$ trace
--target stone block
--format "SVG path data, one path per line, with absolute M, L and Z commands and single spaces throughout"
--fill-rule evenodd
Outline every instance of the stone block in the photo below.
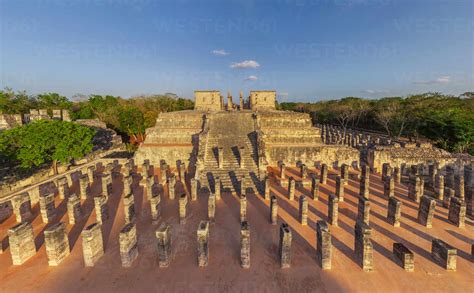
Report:
M 39 200 L 40 208 L 40 212 L 43 223 L 48 223 L 53 220 L 56 214 L 55 209 L 54 197 L 54 193 L 50 193 L 43 196 L 40 196 Z
M 85 228 L 81 233 L 82 239 L 82 243 L 84 263 L 86 267 L 93 267 L 104 254 L 104 249 L 102 232 L 100 223 L 93 223 Z
M 373 271 L 373 247 L 370 239 L 371 235 L 371 228 L 367 224 L 362 221 L 358 220 L 355 226 L 355 245 L 354 243 L 355 251 L 355 255 L 357 260 L 359 264 L 365 272 Z
M 119 240 L 120 254 L 122 267 L 130 267 L 134 261 L 138 256 L 138 247 L 137 234 L 136 225 L 133 223 L 127 223 L 121 230 L 119 236 Z
M 64 259 L 70 255 L 70 249 L 69 242 L 67 234 L 66 225 L 64 222 L 58 222 L 47 228 L 44 232 L 46 252 L 49 266 L 56 266 L 60 264 Z
M 8 234 L 9 246 L 12 259 L 13 265 L 21 265 L 24 263 L 36 254 L 36 249 L 34 239 L 33 229 L 31 224 L 27 222 L 23 222 L 16 225 L 8 230 Z
M 168 267 L 171 261 L 172 254 L 171 245 L 172 244 L 171 239 L 171 227 L 170 225 L 166 223 L 162 223 L 158 230 L 156 232 L 156 236 L 158 240 L 158 245 L 157 243 L 158 251 L 158 257 L 159 267 L 164 268 L 164 267 Z
M 447 270 L 452 271 L 456 271 L 457 249 L 456 249 L 440 239 L 432 239 L 432 245 L 431 254 L 432 258 Z
M 321 220 L 322 221 L 317 221 L 316 229 L 317 233 L 317 245 L 316 250 L 317 254 L 317 258 L 322 269 L 327 270 L 331 269 L 332 263 L 332 245 L 330 229 L 327 223 Z
M 394 243 L 393 246 L 393 251 L 394 255 L 399 262 L 400 262 L 403 269 L 408 272 L 413 272 L 414 270 L 414 255 L 406 246 L 401 243 Z
M 68 218 L 69 224 L 73 225 L 79 221 L 83 216 L 83 211 L 82 211 L 80 199 L 75 195 L 73 195 L 68 198 L 67 207 Z
M 108 202 L 108 198 L 105 196 L 101 196 L 99 197 L 94 197 L 94 207 L 96 215 L 96 219 L 99 224 L 101 224 L 109 218 Z
M 466 209 L 466 203 L 461 199 L 456 197 L 452 197 L 450 200 L 449 211 L 448 216 L 448 220 L 454 224 L 458 227 L 464 227 L 465 225 Z
M 402 206 L 402 202 L 397 199 L 394 197 L 390 197 L 388 202 L 387 219 L 388 222 L 395 227 L 400 227 L 401 211 Z
M 427 196 L 422 196 L 421 199 L 418 212 L 418 222 L 422 225 L 428 228 L 432 228 L 432 221 L 434 216 L 436 204 L 436 200 L 433 199 Z

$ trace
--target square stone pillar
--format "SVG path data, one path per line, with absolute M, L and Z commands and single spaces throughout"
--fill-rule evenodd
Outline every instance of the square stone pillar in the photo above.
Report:
M 136 225 L 132 223 L 127 223 L 121 230 L 119 235 L 119 239 L 120 253 L 122 267 L 130 267 L 134 261 L 138 256 L 138 247 L 137 234 Z
M 432 247 L 431 254 L 432 258 L 447 270 L 452 271 L 456 271 L 457 249 L 456 249 L 440 239 L 432 239 Z
M 208 200 L 208 218 L 209 222 L 213 223 L 215 220 L 216 201 L 216 197 L 215 194 L 211 193 L 210 194 Z
M 370 166 L 366 165 L 362 165 L 361 168 L 361 178 L 369 178 L 370 181 Z
M 84 263 L 86 267 L 93 267 L 104 254 L 104 249 L 102 232 L 100 223 L 93 223 L 85 228 L 81 233 L 82 239 L 82 243 Z
M 150 198 L 150 204 L 152 223 L 154 224 L 158 223 L 159 220 L 161 216 L 161 196 L 158 192 L 157 194 Z
M 328 167 L 327 164 L 322 164 L 321 168 L 320 181 L 321 184 L 326 184 L 327 182 L 328 171 Z
M 395 182 L 392 176 L 386 176 L 384 183 L 384 197 L 388 198 L 393 197 L 394 197 L 395 193 Z
M 449 221 L 451 222 L 458 227 L 464 227 L 465 225 L 466 207 L 466 203 L 461 199 L 456 197 L 452 197 L 450 200 L 449 210 L 448 217 Z
M 101 178 L 102 194 L 102 195 L 107 196 L 107 197 L 112 195 L 112 178 L 110 174 L 103 174 Z
M 244 159 L 246 155 L 245 152 L 245 147 L 240 147 L 239 150 L 239 164 L 241 169 L 244 169 L 245 167 Z
M 444 191 L 445 187 L 444 182 L 444 176 L 440 174 L 437 174 L 435 178 L 435 185 L 434 189 L 435 189 L 436 198 L 439 200 L 443 200 L 444 196 Z
M 186 166 L 187 165 L 183 162 L 180 162 L 179 167 L 178 165 L 179 179 L 180 181 L 185 182 Z
M 166 223 L 162 223 L 158 230 L 156 232 L 156 236 L 158 240 L 157 249 L 158 247 L 158 253 L 159 267 L 162 268 L 168 267 L 171 261 L 172 252 L 171 249 L 171 227 L 170 225 Z
M 421 199 L 419 206 L 418 215 L 418 222 L 422 225 L 428 228 L 432 228 L 432 220 L 434 216 L 436 204 L 436 200 L 427 196 L 422 196 Z
M 180 195 L 179 200 L 179 222 L 180 224 L 184 224 L 186 221 L 186 211 L 188 200 L 186 193 L 184 193 Z
M 197 232 L 197 245 L 198 261 L 198 265 L 199 267 L 203 267 L 208 266 L 209 260 L 209 222 L 207 221 L 201 221 L 199 224 Z
M 240 221 L 241 223 L 245 221 L 246 221 L 247 215 L 247 199 L 246 194 L 242 194 L 240 197 Z
M 190 181 L 191 187 L 191 200 L 193 201 L 197 200 L 198 189 L 199 181 L 197 179 L 193 178 L 192 177 Z
M 23 222 L 16 225 L 8 230 L 8 238 L 10 251 L 12 259 L 13 265 L 21 265 L 24 263 L 36 254 L 36 249 L 34 239 L 33 229 L 31 224 L 27 222 Z
M 101 224 L 109 218 L 108 201 L 107 197 L 103 196 L 99 196 L 101 197 L 94 197 L 94 207 L 96 215 L 96 219 L 99 224 Z
M 224 151 L 222 147 L 218 147 L 218 166 L 221 170 L 223 168 L 224 158 Z
M 438 172 L 437 166 L 435 164 L 431 164 L 429 165 L 428 166 L 429 181 L 428 183 L 430 187 L 434 188 L 435 186 L 435 179 Z
M 216 177 L 215 182 L 215 188 L 214 186 L 216 200 L 220 200 L 221 198 L 222 185 L 221 180 L 219 177 Z M 241 189 L 242 191 L 242 186 L 245 186 L 245 178 L 242 178 L 240 184 L 241 182 Z M 244 188 L 245 190 L 245 187 Z
M 401 176 L 402 178 L 400 167 L 394 167 L 393 174 L 393 176 L 392 176 L 395 182 L 396 183 L 400 184 L 401 182 Z
M 307 166 L 305 164 L 301 164 L 300 169 L 300 176 L 302 180 L 305 180 L 306 179 L 308 174 L 307 171 Z
M 325 221 L 319 220 L 321 221 L 317 221 L 316 229 L 317 233 L 317 245 L 316 250 L 317 254 L 317 258 L 322 269 L 327 270 L 331 269 L 332 265 L 332 243 L 330 230 L 328 225 Z
M 338 225 L 338 205 L 339 201 L 337 197 L 333 194 L 330 194 L 328 204 L 328 215 L 329 223 L 332 225 L 337 227 Z
M 349 181 L 349 165 L 345 164 L 342 164 L 341 167 L 341 177 L 343 181 L 344 185 L 348 185 Z
M 451 198 L 455 197 L 455 190 L 451 188 L 447 187 L 449 188 L 445 188 L 445 190 L 443 200 L 443 207 L 448 208 L 449 208 L 450 200 Z
M 246 193 L 247 183 L 247 178 L 244 176 L 242 176 L 240 182 L 240 195 L 242 195 Z
M 393 252 L 397 260 L 400 262 L 403 269 L 408 272 L 413 272 L 414 270 L 414 255 L 406 246 L 401 243 L 393 243 Z
M 293 177 L 291 177 L 289 178 L 288 187 L 288 196 L 289 200 L 294 200 L 295 191 L 296 183 Z
M 66 225 L 64 222 L 58 222 L 47 228 L 44 232 L 46 252 L 49 266 L 56 266 L 60 264 L 70 253 L 70 249 L 69 242 L 67 234 Z
M 270 200 L 270 180 L 268 176 L 266 176 L 264 180 L 264 199 L 266 200 Z
M 94 177 L 96 169 L 96 166 L 94 165 L 92 165 L 87 168 L 87 176 L 89 177 L 89 181 L 91 184 L 94 180 Z
M 285 171 L 286 165 L 282 162 L 279 163 L 280 171 L 280 179 L 284 179 L 286 178 L 285 175 Z
M 455 187 L 454 181 L 455 173 L 454 168 L 451 166 L 446 166 L 445 183 L 447 187 L 452 188 L 454 189 Z
M 149 160 L 144 160 L 144 162 L 142 164 L 141 168 L 141 172 L 143 177 L 148 177 L 150 164 Z
M 359 198 L 358 203 L 358 213 L 357 220 L 362 221 L 368 225 L 369 224 L 370 212 L 370 202 L 369 200 L 362 197 L 363 198 Z
M 31 202 L 28 192 L 24 192 L 16 196 L 11 200 L 13 211 L 15 215 L 16 219 L 16 221 L 21 223 L 26 221 L 32 217 Z
M 338 197 L 339 201 L 340 202 L 344 202 L 344 180 L 339 176 L 337 176 L 336 179 L 336 196 Z
M 241 248 L 240 253 L 241 267 L 244 268 L 249 268 L 250 266 L 250 227 L 247 221 L 243 221 L 241 224 Z
M 135 208 L 134 195 L 132 194 L 130 194 L 124 197 L 123 198 L 124 211 L 125 219 L 125 223 L 134 223 L 136 219 L 136 212 Z
M 54 197 L 54 193 L 50 193 L 43 196 L 40 196 L 39 200 L 40 210 L 41 216 L 43 223 L 48 223 L 53 220 L 56 214 L 55 209 Z
M 58 179 L 57 185 L 58 191 L 58 195 L 60 199 L 65 199 L 69 194 L 69 189 L 68 182 L 66 177 L 60 177 L 62 178 Z
M 299 216 L 300 224 L 304 226 L 308 225 L 307 224 L 308 218 L 308 203 L 307 199 L 305 195 L 301 195 L 299 198 Z
M 314 201 L 317 201 L 319 196 L 319 187 L 318 178 L 317 180 L 316 174 L 311 174 L 311 194 Z
M 79 221 L 83 216 L 83 211 L 82 211 L 80 199 L 75 195 L 73 195 L 68 198 L 67 207 L 68 218 L 69 224 L 73 225 Z
M 168 191 L 169 199 L 174 200 L 176 195 L 175 187 L 176 185 L 176 179 L 174 175 L 175 174 L 171 174 L 168 180 Z
M 401 212 L 402 202 L 397 199 L 394 197 L 390 197 L 388 202 L 387 219 L 388 222 L 395 227 L 400 227 Z
M 280 258 L 280 262 L 281 268 L 289 268 L 291 265 L 291 253 L 292 237 L 292 233 L 290 228 L 287 223 L 282 223 L 280 229 L 279 253 Z
M 455 175 L 455 193 L 457 197 L 463 200 L 464 200 L 465 196 L 465 183 L 464 174 L 462 173 Z
M 360 180 L 360 187 L 359 196 L 363 198 L 369 199 L 370 185 L 370 183 L 369 176 L 362 176 Z
M 87 199 L 89 192 L 90 194 L 89 182 L 89 178 L 87 175 L 83 175 L 79 177 L 80 194 L 80 198 L 83 199 Z
M 132 186 L 133 180 L 132 176 L 124 176 L 123 179 L 123 190 L 122 195 L 125 196 L 126 196 L 132 193 Z
M 373 270 L 373 247 L 370 239 L 371 235 L 371 228 L 366 224 L 362 221 L 358 220 L 355 226 L 355 245 L 354 243 L 355 251 L 355 255 L 357 260 L 359 264 L 365 272 L 369 272 Z
M 277 224 L 278 216 L 278 204 L 277 197 L 273 195 L 271 196 L 270 209 L 270 221 L 272 225 L 276 225 Z

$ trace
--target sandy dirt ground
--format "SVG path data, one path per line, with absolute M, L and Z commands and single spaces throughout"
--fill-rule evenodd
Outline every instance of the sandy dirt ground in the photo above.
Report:
M 0 239 L 5 250 L 0 256 L 0 292 L 256 292 L 474 292 L 474 264 L 471 259 L 471 245 L 474 235 L 474 223 L 472 219 L 467 219 L 465 228 L 458 228 L 447 220 L 447 210 L 438 204 L 432 229 L 424 228 L 416 221 L 418 205 L 407 198 L 407 187 L 403 184 L 396 184 L 396 197 L 403 201 L 401 227 L 395 228 L 386 221 L 387 199 L 383 197 L 383 186 L 379 175 L 372 174 L 370 184 L 370 199 L 371 203 L 370 222 L 374 252 L 374 272 L 365 273 L 357 263 L 354 254 L 354 227 L 356 218 L 359 184 L 357 179 L 351 179 L 345 190 L 345 201 L 339 204 L 339 227 L 332 227 L 333 258 L 331 270 L 322 271 L 316 259 L 316 220 L 327 220 L 328 208 L 328 194 L 334 193 L 336 170 L 331 170 L 326 185 L 320 185 L 320 197 L 318 201 L 309 200 L 309 217 L 307 227 L 298 223 L 298 199 L 301 194 L 309 195 L 309 189 L 297 188 L 295 200 L 290 202 L 287 198 L 287 180 L 281 188 L 273 176 L 271 193 L 277 196 L 279 203 L 279 225 L 271 225 L 269 219 L 269 202 L 254 194 L 249 194 L 247 215 L 251 233 L 251 266 L 248 270 L 240 267 L 240 222 L 238 196 L 225 192 L 217 203 L 215 223 L 210 225 L 210 259 L 208 267 L 202 268 L 197 267 L 197 249 L 196 232 L 199 221 L 207 219 L 207 194 L 201 192 L 197 201 L 188 201 L 186 224 L 179 224 L 178 209 L 178 199 L 170 200 L 166 195 L 162 197 L 162 215 L 160 223 L 166 222 L 172 225 L 172 262 L 168 268 L 158 268 L 155 231 L 160 224 L 151 224 L 150 208 L 141 186 L 134 187 L 136 209 L 139 256 L 130 268 L 121 268 L 118 240 L 119 231 L 125 224 L 123 206 L 120 196 L 123 186 L 121 175 L 113 180 L 114 193 L 109 199 L 109 218 L 102 227 L 105 249 L 105 254 L 94 267 L 84 267 L 80 232 L 86 225 L 95 222 L 92 197 L 82 202 L 87 217 L 75 225 L 67 224 L 71 255 L 57 267 L 48 267 L 43 232 L 47 225 L 42 223 L 38 205 L 34 206 L 33 224 L 37 254 L 22 266 L 13 266 L 8 245 L 7 229 L 16 224 L 13 216 L 0 224 Z M 431 258 L 431 242 L 432 238 L 440 238 L 457 248 L 457 272 L 448 272 Z M 278 254 L 279 226 L 283 222 L 289 223 L 293 234 L 291 269 L 280 269 Z M 405 272 L 393 256 L 392 247 L 394 242 L 404 243 L 415 255 L 415 272 Z M 67 221 L 66 202 L 56 198 L 57 214 L 55 221 Z M 92 195 L 100 194 L 100 184 L 96 180 L 92 187 Z M 286 172 L 298 179 L 298 171 L 294 167 Z M 135 183 L 140 180 L 140 176 L 136 176 Z M 181 184 L 177 189 L 185 190 Z M 77 188 L 77 181 L 71 189 Z M 310 172 L 319 173 L 311 168 Z

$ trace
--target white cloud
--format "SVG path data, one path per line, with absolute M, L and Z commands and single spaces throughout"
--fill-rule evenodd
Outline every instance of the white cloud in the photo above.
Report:
M 433 80 L 418 81 L 412 82 L 415 84 L 420 85 L 424 85 L 441 84 L 447 84 L 451 82 L 451 77 L 449 76 L 441 76 Z
M 285 96 L 285 97 L 289 95 L 287 92 L 282 92 L 277 94 L 279 95 L 277 96 Z
M 363 91 L 364 93 L 371 94 L 386 94 L 390 91 L 386 90 L 379 90 L 367 89 Z
M 247 77 L 243 80 L 248 81 L 254 81 L 258 80 L 258 77 L 254 75 L 251 75 Z
M 236 63 L 232 63 L 230 67 L 232 68 L 239 69 L 252 68 L 256 68 L 260 67 L 260 64 L 257 62 L 253 60 L 247 60 L 240 62 Z
M 219 56 L 226 56 L 230 54 L 230 53 L 226 51 L 223 49 L 217 49 L 210 52 L 213 54 Z

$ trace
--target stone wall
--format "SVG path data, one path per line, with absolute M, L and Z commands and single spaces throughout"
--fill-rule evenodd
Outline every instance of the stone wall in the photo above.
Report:
M 271 110 L 275 110 L 276 96 L 276 91 L 251 91 L 250 94 L 250 107 L 252 111 Z
M 19 114 L 0 114 L 0 130 L 4 130 L 14 128 L 14 127 L 22 125 L 22 116 Z
M 223 110 L 223 99 L 222 99 L 219 91 L 213 90 L 211 91 L 196 91 L 194 92 L 195 96 L 195 108 L 193 109 L 200 111 L 218 111 Z

